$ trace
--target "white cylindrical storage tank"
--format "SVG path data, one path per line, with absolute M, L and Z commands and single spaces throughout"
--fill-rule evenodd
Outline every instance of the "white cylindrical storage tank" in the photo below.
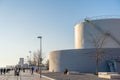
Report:
M 120 19 L 101 19 L 99 20 L 89 20 L 88 22 L 84 22 L 80 23 L 75 26 L 75 47 L 76 49 L 80 49 L 83 48 L 81 49 L 91 48 L 95 48 L 95 46 L 96 44 L 100 46 L 102 44 L 102 40 L 104 42 L 102 46 L 102 48 L 120 48 Z M 95 43 L 95 41 L 97 42 L 98 40 L 98 43 Z M 107 34 L 109 35 L 106 35 Z
M 83 38 L 84 40 L 83 35 L 83 24 L 81 22 L 80 24 L 76 24 L 74 29 L 75 31 L 75 48 L 77 49 L 78 48 L 82 48 L 83 46 L 83 40 L 84 42 Z

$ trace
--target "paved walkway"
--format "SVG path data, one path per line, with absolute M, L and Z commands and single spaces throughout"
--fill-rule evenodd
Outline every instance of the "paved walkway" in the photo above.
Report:
M 22 71 L 21 71 L 19 76 L 14 76 L 14 72 L 12 70 L 11 72 L 4 75 L 5 74 L 1 75 L 0 76 L 0 80 L 47 80 L 49 80 L 42 77 L 41 79 L 40 79 L 39 75 L 35 73 L 32 75 L 31 74 L 31 73 L 26 71 L 24 74 Z
M 78 75 L 79 74 L 74 75 L 76 74 L 70 75 L 64 75 L 63 73 L 59 73 L 53 72 L 54 73 L 50 72 L 42 72 L 42 78 L 40 79 L 40 75 L 36 73 L 35 72 L 32 76 L 31 73 L 28 71 L 25 72 L 25 73 L 21 71 L 20 74 L 20 76 L 14 76 L 14 72 L 12 70 L 11 72 L 4 75 L 0 75 L 0 80 L 108 80 L 110 79 L 103 79 L 99 78 L 95 75 L 91 74 L 82 73 Z

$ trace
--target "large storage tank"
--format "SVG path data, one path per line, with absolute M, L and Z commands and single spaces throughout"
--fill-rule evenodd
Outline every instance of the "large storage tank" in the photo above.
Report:
M 75 26 L 75 47 L 76 49 L 87 48 L 95 48 L 95 41 L 100 40 L 98 41 L 100 45 L 102 41 L 104 41 L 104 45 L 103 43 L 102 48 L 120 48 L 120 19 L 101 19 L 99 20 L 86 20 L 86 22 L 84 22 L 80 23 Z
M 111 71 L 118 72 L 120 73 L 120 37 L 120 19 L 116 19 L 114 18 L 112 19 L 108 19 L 90 20 L 86 20 L 86 22 L 84 22 L 80 23 L 75 26 L 75 48 L 77 49 L 63 50 L 53 51 L 50 53 L 49 60 L 50 60 L 49 67 L 49 71 L 54 72 L 62 72 L 66 69 L 68 69 L 70 71 L 76 71 L 80 72 L 95 73 L 96 71 L 96 54 L 98 54 L 97 50 L 99 50 L 99 57 L 101 57 L 97 60 L 99 60 L 99 67 L 98 71 L 102 72 L 107 71 L 107 72 Z M 111 65 L 112 63 L 112 67 Z
M 96 56 L 96 50 L 94 49 L 73 49 L 69 50 L 63 50 L 53 51 L 50 53 L 49 60 L 50 60 L 49 67 L 49 71 L 52 72 L 64 72 L 65 69 L 68 69 L 70 71 L 75 71 L 83 73 L 95 73 L 96 71 L 96 59 L 95 54 Z M 99 62 L 99 70 L 100 72 L 104 72 L 108 71 L 107 72 L 111 71 L 110 68 L 111 67 L 107 65 L 109 64 L 108 61 L 114 61 L 114 63 L 116 71 L 120 73 L 120 67 L 119 69 L 120 65 L 119 67 L 120 63 L 120 48 L 103 48 L 105 49 L 101 49 L 105 52 L 105 54 Z

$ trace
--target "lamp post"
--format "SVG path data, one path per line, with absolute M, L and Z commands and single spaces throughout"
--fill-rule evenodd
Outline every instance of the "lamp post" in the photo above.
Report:
M 40 50 L 38 62 L 38 70 L 40 70 L 40 79 L 41 77 L 41 71 L 42 73 L 41 69 L 42 71 L 41 67 L 42 57 L 42 36 L 40 36 L 36 37 L 40 39 Z

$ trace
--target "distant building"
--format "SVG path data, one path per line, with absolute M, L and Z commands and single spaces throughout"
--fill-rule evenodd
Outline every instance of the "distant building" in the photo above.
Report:
M 24 58 L 20 58 L 19 61 L 18 66 L 19 64 L 22 68 L 24 64 Z
M 50 60 L 49 65 L 49 71 L 58 72 L 63 72 L 67 67 L 68 71 L 76 71 L 80 72 L 95 73 L 96 71 L 96 53 L 98 48 L 100 50 L 98 70 L 100 72 L 118 72 L 120 73 L 120 37 L 120 19 L 112 18 L 111 19 L 107 19 L 91 20 L 87 20 L 86 18 L 86 21 L 78 24 L 75 27 L 75 49 L 65 50 L 53 51 L 50 53 L 49 60 Z

